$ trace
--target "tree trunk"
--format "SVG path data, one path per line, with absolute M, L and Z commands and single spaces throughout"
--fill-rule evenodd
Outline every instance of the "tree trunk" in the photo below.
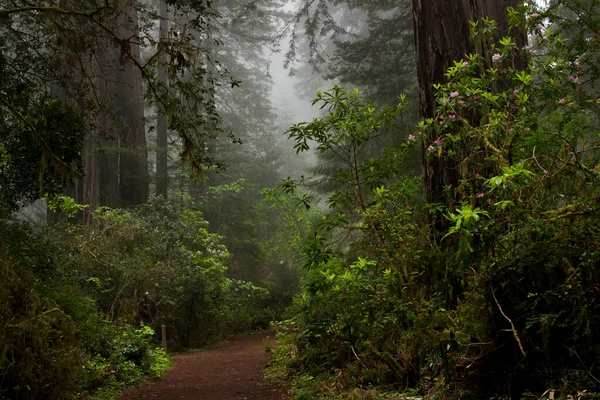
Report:
M 115 67 L 117 59 L 115 49 L 107 44 L 107 45 L 98 59 L 102 64 L 101 68 L 103 75 L 97 86 L 98 98 L 102 106 L 107 107 L 98 114 L 98 125 L 99 133 L 97 138 L 98 144 L 97 154 L 99 169 L 99 201 L 100 205 L 114 208 L 119 207 L 120 203 L 119 198 L 119 154 L 120 139 L 116 129 L 117 123 L 115 123 L 114 111 L 115 75 Z
M 444 74 L 449 67 L 453 65 L 453 61 L 462 59 L 467 54 L 476 52 L 481 53 L 488 47 L 489 43 L 472 43 L 469 38 L 470 32 L 469 21 L 475 21 L 485 16 L 495 19 L 498 25 L 497 39 L 509 34 L 506 10 L 507 6 L 517 6 L 523 0 L 412 0 L 414 31 L 415 29 L 415 45 L 417 53 L 417 72 L 419 87 L 419 113 L 421 119 L 434 118 L 436 111 L 435 93 L 432 85 L 446 82 Z M 455 161 L 439 157 L 426 157 L 426 147 L 435 140 L 443 140 L 443 137 L 432 137 L 423 146 L 424 185 L 426 198 L 429 203 L 440 203 L 452 210 L 458 200 L 452 191 L 458 184 L 461 177 Z M 438 214 L 433 221 L 434 236 L 448 229 L 447 222 Z M 517 43 L 524 44 L 526 39 L 523 32 L 517 35 Z M 450 188 L 450 195 L 448 195 L 444 188 Z
M 157 113 L 157 138 L 156 161 L 156 195 L 162 196 L 166 199 L 168 196 L 168 123 L 165 110 L 160 106 L 158 106 Z M 161 45 L 166 46 L 166 42 L 168 33 L 168 23 L 167 19 L 168 13 L 167 5 L 165 0 L 159 0 L 160 6 L 159 14 L 160 18 L 160 33 L 159 37 Z M 159 63 L 158 76 L 159 84 L 168 91 L 168 80 L 166 68 L 167 58 L 164 54 L 160 59 Z
M 123 10 L 123 19 L 117 32 L 121 41 L 119 63 L 116 75 L 116 89 L 115 104 L 117 108 L 117 116 L 121 125 L 120 138 L 121 146 L 120 161 L 119 190 L 121 205 L 126 206 L 141 204 L 148 200 L 149 192 L 149 183 L 147 151 L 144 120 L 144 111 L 143 88 L 141 71 L 134 63 L 140 63 L 140 46 L 136 43 L 138 27 L 137 13 L 131 0 Z

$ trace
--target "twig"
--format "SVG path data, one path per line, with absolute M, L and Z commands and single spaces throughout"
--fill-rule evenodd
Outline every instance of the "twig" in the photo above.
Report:
M 520 350 L 524 357 L 526 357 L 526 353 L 524 349 L 517 330 L 516 329 L 514 325 L 512 320 L 505 314 L 496 297 L 493 289 L 491 287 L 491 292 L 494 300 L 499 310 L 506 320 L 510 323 L 512 332 L 516 341 L 517 341 Z

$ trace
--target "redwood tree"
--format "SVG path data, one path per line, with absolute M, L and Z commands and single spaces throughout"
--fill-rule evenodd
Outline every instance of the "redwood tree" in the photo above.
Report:
M 476 43 L 470 40 L 470 21 L 477 21 L 484 17 L 495 20 L 498 28 L 496 39 L 508 34 L 507 7 L 514 7 L 522 3 L 522 0 L 428 0 L 412 0 L 413 19 L 417 57 L 417 72 L 419 88 L 419 114 L 421 119 L 434 118 L 436 111 L 434 85 L 445 82 L 445 72 L 456 61 L 471 53 L 480 53 L 491 44 L 482 42 Z M 455 162 L 439 157 L 426 157 L 424 152 L 429 143 L 423 145 L 424 186 L 426 198 L 429 203 L 440 203 L 452 209 L 458 198 L 451 190 L 456 188 L 461 177 Z M 442 232 L 446 227 L 443 218 L 439 215 L 434 220 L 434 234 Z M 518 33 L 518 42 L 524 44 L 525 40 L 524 34 Z M 430 142 L 445 139 L 440 136 L 430 138 Z M 450 189 L 450 196 L 445 189 Z
M 156 165 L 156 194 L 167 198 L 168 194 L 168 123 L 164 108 L 159 107 L 157 114 L 157 126 L 156 130 L 157 134 Z M 166 42 L 169 28 L 167 18 L 168 10 L 165 0 L 159 0 L 160 34 L 160 38 L 159 45 L 166 46 Z M 165 62 L 167 61 L 165 55 L 159 64 L 158 75 L 159 84 L 166 88 L 168 84 L 168 77 Z

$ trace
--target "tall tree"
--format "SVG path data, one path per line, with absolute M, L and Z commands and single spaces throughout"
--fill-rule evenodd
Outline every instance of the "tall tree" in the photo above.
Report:
M 139 37 L 139 26 L 136 6 L 136 0 L 131 0 L 123 10 L 121 16 L 122 20 L 117 29 L 117 38 L 123 43 L 120 47 L 121 54 L 118 58 L 115 100 L 117 123 L 122 122 L 122 128 L 119 133 L 121 146 L 120 161 L 119 195 L 121 204 L 127 206 L 144 203 L 148 199 L 149 191 L 149 184 L 144 117 L 144 106 L 142 80 L 142 72 L 136 65 L 141 65 Z M 130 55 L 124 58 L 123 53 Z
M 170 127 L 182 138 L 184 155 L 196 172 L 204 164 L 213 162 L 206 157 L 204 141 L 208 125 L 218 128 L 220 120 L 215 109 L 205 102 L 212 87 L 209 80 L 237 84 L 223 67 L 208 80 L 203 48 L 187 35 L 191 28 L 209 38 L 217 15 L 210 2 L 173 0 L 167 2 L 172 9 L 178 24 L 167 46 L 157 46 L 160 39 L 156 37 L 157 14 L 149 2 L 112 0 L 84 2 L 72 0 L 43 0 L 33 5 L 28 0 L 10 0 L 0 4 L 0 26 L 4 39 L 3 50 L 13 83 L 19 82 L 29 87 L 31 98 L 40 98 L 56 92 L 53 88 L 61 88 L 66 102 L 77 106 L 88 122 L 90 139 L 86 147 L 86 167 L 95 181 L 84 180 L 75 192 L 83 194 L 77 201 L 86 201 L 83 192 L 95 193 L 89 197 L 91 204 L 138 204 L 148 197 L 147 153 L 144 134 L 143 101 L 163 107 Z M 8 92 L 4 80 L 0 89 L 2 95 L 1 112 L 11 118 L 21 115 L 34 115 L 16 107 L 20 101 L 15 91 Z M 54 163 L 67 176 L 71 170 L 60 163 L 53 152 L 34 132 L 32 136 L 42 145 L 44 159 Z M 157 72 L 160 65 L 165 66 L 169 84 L 167 88 Z M 140 56 L 141 46 L 153 53 L 143 60 Z M 115 181 L 118 185 L 119 199 L 116 195 Z M 176 16 L 189 16 L 184 20 Z
M 497 38 L 508 34 L 506 7 L 521 4 L 521 0 L 487 1 L 474 0 L 456 1 L 437 0 L 426 2 L 422 0 L 412 0 L 413 16 L 419 92 L 419 114 L 422 119 L 434 118 L 436 110 L 435 90 L 434 85 L 446 82 L 445 72 L 457 60 L 461 60 L 466 55 L 480 51 L 489 44 L 481 42 L 475 43 L 470 40 L 470 21 L 478 21 L 484 17 L 495 17 L 498 28 Z M 435 141 L 444 141 L 444 134 L 432 137 L 423 146 L 423 157 L 424 179 L 426 199 L 430 203 L 441 203 L 452 209 L 457 199 L 456 195 L 447 196 L 448 190 L 457 186 L 461 177 L 457 165 L 452 161 L 437 157 L 426 157 L 426 148 Z M 443 232 L 446 223 L 439 214 L 434 222 L 437 232 Z
M 156 131 L 157 137 L 156 148 L 156 194 L 168 198 L 168 126 L 167 117 L 165 114 L 165 109 L 159 106 L 157 112 L 157 122 Z M 169 28 L 167 4 L 165 0 L 159 0 L 159 16 L 160 20 L 159 29 L 159 45 L 166 46 Z M 165 87 L 168 85 L 168 78 L 165 64 L 167 60 L 164 54 L 158 68 L 158 75 L 159 83 Z

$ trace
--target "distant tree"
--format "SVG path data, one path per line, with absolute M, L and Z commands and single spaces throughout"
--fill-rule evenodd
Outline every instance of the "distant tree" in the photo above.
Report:
M 166 199 L 168 196 L 168 122 L 163 107 L 163 112 L 157 112 L 157 122 L 156 131 L 157 135 L 156 152 L 156 194 L 162 196 Z M 168 36 L 169 29 L 168 14 L 168 8 L 165 0 L 159 0 L 159 15 L 160 19 L 159 28 L 159 42 L 166 43 Z M 161 85 L 168 88 L 168 79 L 166 61 L 166 55 L 163 55 L 163 60 L 160 61 L 158 71 L 158 78 Z
M 201 209 L 215 231 L 225 236 L 225 243 L 232 254 L 229 273 L 234 278 L 265 282 L 267 258 L 262 244 L 264 233 L 263 227 L 274 222 L 258 211 L 257 205 L 261 200 L 260 192 L 261 188 L 276 186 L 281 165 L 279 146 L 276 139 L 275 114 L 270 99 L 272 81 L 268 75 L 267 47 L 276 33 L 282 13 L 281 8 L 283 2 L 270 0 L 254 1 L 224 1 L 216 7 L 220 16 L 216 21 L 215 28 L 223 45 L 212 46 L 213 57 L 241 82 L 235 87 L 222 85 L 214 86 L 214 97 L 216 109 L 222 118 L 224 128 L 229 130 L 236 140 L 207 140 L 207 154 L 225 164 L 224 170 L 208 172 L 208 182 L 194 194 L 203 198 Z
M 19 107 L 16 86 L 28 87 L 31 98 L 57 97 L 76 108 L 86 119 L 89 130 L 84 146 L 84 167 L 86 178 L 76 184 L 73 192 L 79 200 L 93 205 L 118 203 L 133 204 L 143 202 L 148 196 L 148 185 L 142 101 L 161 106 L 170 126 L 182 139 L 182 152 L 196 174 L 204 164 L 212 164 L 205 152 L 204 137 L 222 132 L 219 126 L 220 119 L 208 94 L 216 81 L 236 86 L 236 82 L 222 66 L 211 72 L 206 69 L 204 48 L 195 41 L 190 32 L 199 32 L 208 38 L 217 15 L 210 2 L 202 0 L 167 0 L 176 24 L 167 40 L 155 34 L 158 16 L 154 6 L 145 1 L 105 1 L 45 0 L 34 3 L 23 0 L 9 0 L 0 4 L 0 33 L 2 43 L 0 59 L 7 73 L 0 82 L 1 111 L 4 118 L 14 118 Z M 55 160 L 57 155 L 32 132 L 32 137 L 42 145 L 42 160 Z M 141 59 L 140 48 L 153 49 L 149 57 Z M 166 66 L 167 85 L 163 74 L 157 74 L 161 65 Z M 33 115 L 32 109 L 22 110 L 24 115 Z M 60 168 L 60 172 L 68 176 L 69 168 Z

